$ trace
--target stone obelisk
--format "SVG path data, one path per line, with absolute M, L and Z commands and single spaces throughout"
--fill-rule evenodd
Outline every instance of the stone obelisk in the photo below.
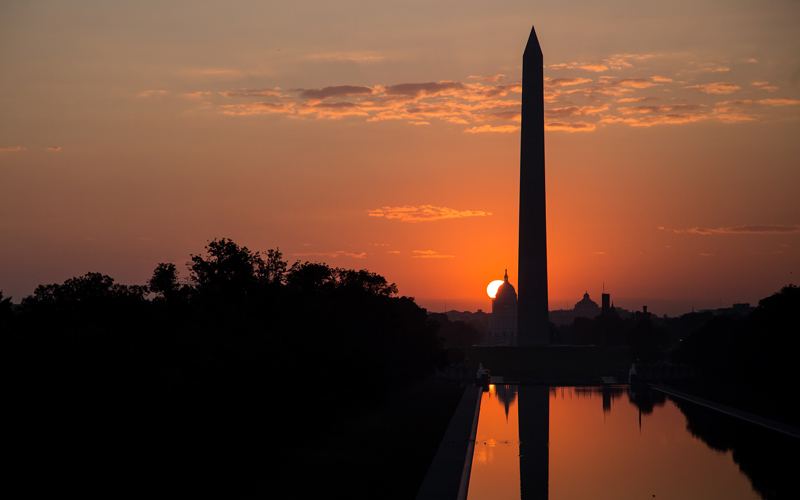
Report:
M 519 241 L 518 288 L 518 346 L 540 346 L 549 344 L 546 222 L 545 177 L 544 98 L 543 75 L 543 56 L 534 27 L 532 29 L 523 56 L 521 131 Z

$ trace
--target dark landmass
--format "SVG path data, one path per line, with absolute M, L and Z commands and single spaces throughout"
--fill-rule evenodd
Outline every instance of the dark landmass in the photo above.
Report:
M 443 340 L 445 348 L 450 348 L 457 347 L 462 348 L 479 344 L 483 338 L 484 334 L 476 325 L 462 320 L 451 321 L 446 313 L 429 313 L 428 317 L 439 324 L 439 336 Z
M 334 492 L 348 498 L 410 499 L 416 496 L 464 390 L 463 386 L 450 381 L 428 380 L 397 388 L 382 402 L 369 408 L 362 408 L 347 415 L 334 427 L 326 429 L 309 429 L 307 434 L 296 437 L 296 441 L 288 448 L 275 451 L 281 458 L 275 482 L 259 485 L 254 491 L 253 498 L 330 498 Z M 358 391 L 358 386 L 343 386 L 342 390 Z
M 35 497 L 78 491 L 83 497 L 158 496 L 242 497 L 282 479 L 274 461 L 291 463 L 296 457 L 284 452 L 298 446 L 315 449 L 311 437 L 354 431 L 348 426 L 356 419 L 364 420 L 363 436 L 373 439 L 382 421 L 404 440 L 410 462 L 418 460 L 439 443 L 437 422 L 445 418 L 453 388 L 430 387 L 436 397 L 415 385 L 446 362 L 435 322 L 410 298 L 397 296 L 397 287 L 374 273 L 335 268 L 308 262 L 288 266 L 277 249 L 261 254 L 224 239 L 209 242 L 204 255 L 191 256 L 189 280 L 180 280 L 174 264 L 159 264 L 147 286 L 126 286 L 95 272 L 62 283 L 41 286 L 16 309 L 0 295 L 0 335 L 8 390 L 6 426 L 12 465 L 6 470 L 15 488 Z M 414 400 L 421 414 L 426 404 L 439 416 L 427 429 L 419 420 L 407 419 L 417 435 L 403 434 L 387 409 Z M 387 446 L 374 449 L 377 462 L 382 448 L 388 457 L 398 451 Z M 427 468 L 427 463 L 414 462 L 414 469 Z M 318 472 L 307 469 L 309 481 Z
M 670 382 L 675 388 L 733 407 L 795 426 L 800 428 L 800 407 L 791 396 L 796 389 L 797 359 L 800 352 L 800 287 L 789 285 L 773 295 L 759 301 L 759 306 L 746 318 L 719 317 L 711 320 L 686 338 L 669 356 L 672 361 L 692 367 L 698 375 L 690 379 Z

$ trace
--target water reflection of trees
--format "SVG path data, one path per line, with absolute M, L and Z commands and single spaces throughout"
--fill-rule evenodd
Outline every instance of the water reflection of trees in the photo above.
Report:
M 676 398 L 671 398 L 687 419 L 687 429 L 691 434 L 716 451 L 723 452 L 731 451 L 733 460 L 750 480 L 755 491 L 766 500 L 789 498 L 796 498 L 798 488 L 795 483 L 797 472 L 800 468 L 800 440 L 763 428 L 737 418 Z
M 627 386 L 615 385 L 604 385 L 602 386 L 564 387 L 553 387 L 550 389 L 551 397 L 565 399 L 566 397 L 587 398 L 593 398 L 599 396 L 602 398 L 603 411 L 607 412 L 611 410 L 612 402 L 621 397 L 627 390 Z

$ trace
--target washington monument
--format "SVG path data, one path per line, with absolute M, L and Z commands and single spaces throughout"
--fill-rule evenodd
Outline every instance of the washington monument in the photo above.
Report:
M 549 344 L 547 260 L 545 181 L 544 101 L 543 74 L 543 55 L 535 31 L 532 27 L 523 56 L 520 172 L 518 294 L 518 346 L 540 346 Z

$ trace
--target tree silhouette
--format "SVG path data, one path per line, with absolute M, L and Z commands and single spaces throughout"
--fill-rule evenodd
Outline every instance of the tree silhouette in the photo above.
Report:
M 297 262 L 289 268 L 278 248 L 260 254 L 225 238 L 210 240 L 203 254 L 190 256 L 190 284 L 180 285 L 175 264 L 158 263 L 147 286 L 125 286 L 100 273 L 91 273 L 59 283 L 42 285 L 24 299 L 19 314 L 11 311 L 10 300 L 0 296 L 0 324 L 11 329 L 0 337 L 4 363 L 14 374 L 9 403 L 15 412 L 12 426 L 23 439 L 11 445 L 12 453 L 35 460 L 27 450 L 89 450 L 94 454 L 80 468 L 65 455 L 53 452 L 54 463 L 38 472 L 57 476 L 56 482 L 77 490 L 83 469 L 97 471 L 94 485 L 101 490 L 111 484 L 133 484 L 148 492 L 158 485 L 157 475 L 139 476 L 139 457 L 146 453 L 152 469 L 170 471 L 165 479 L 182 496 L 186 488 L 202 496 L 239 497 L 252 478 L 259 477 L 266 463 L 250 458 L 265 448 L 295 446 L 298 436 L 319 437 L 355 408 L 378 404 L 390 391 L 433 372 L 445 359 L 434 325 L 411 297 L 397 297 L 397 285 L 370 271 L 333 268 L 321 263 Z M 175 463 L 203 477 L 190 480 L 174 467 Z M 343 391 L 338 382 L 358 381 L 357 389 Z M 7 312 L 13 321 L 1 319 Z
M 162 298 L 167 299 L 173 296 L 180 288 L 176 266 L 171 263 L 159 263 L 154 272 L 152 277 L 148 283 L 150 291 L 154 293 L 159 294 Z

